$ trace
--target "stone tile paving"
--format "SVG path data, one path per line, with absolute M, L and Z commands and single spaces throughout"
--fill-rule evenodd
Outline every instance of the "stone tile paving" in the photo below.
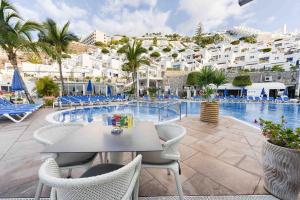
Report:
M 247 194 L 267 194 L 263 187 L 260 152 L 263 139 L 258 130 L 254 128 L 230 118 L 222 117 L 217 125 L 200 122 L 198 117 L 188 117 L 176 122 L 187 129 L 187 136 L 184 138 L 179 146 L 182 160 L 181 164 L 182 168 L 182 172 L 181 179 L 185 195 L 224 195 Z M 41 109 L 21 123 L 17 124 L 7 121 L 0 121 L 0 197 L 33 197 L 37 181 L 37 175 L 38 169 L 42 161 L 39 152 L 43 149 L 42 145 L 35 142 L 33 138 L 33 132 L 38 128 L 47 124 L 45 116 L 54 110 L 50 109 Z M 166 170 L 152 169 L 142 170 L 140 185 L 140 196 L 161 196 L 176 195 L 176 187 L 173 175 L 167 175 Z M 80 175 L 83 171 L 77 170 L 73 173 L 74 178 Z M 49 196 L 49 189 L 43 192 L 43 196 Z M 124 156 L 127 160 L 130 156 Z

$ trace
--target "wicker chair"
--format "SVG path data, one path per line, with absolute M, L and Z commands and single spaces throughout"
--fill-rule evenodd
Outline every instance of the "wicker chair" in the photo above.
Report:
M 85 124 L 77 123 L 71 123 L 67 124 L 58 124 L 45 126 L 39 129 L 34 132 L 34 138 L 40 143 L 46 146 L 51 145 L 66 137 L 71 134 L 76 130 L 83 127 L 84 125 Z M 69 174 L 73 168 L 83 167 L 87 169 L 90 167 L 93 161 L 97 155 L 97 153 L 54 153 L 50 154 L 44 154 L 45 159 L 50 157 L 55 158 L 55 159 L 61 169 L 69 169 Z
M 142 163 L 142 168 L 160 168 L 168 170 L 169 175 L 171 170 L 175 177 L 178 194 L 181 200 L 184 200 L 182 188 L 179 175 L 181 174 L 180 163 L 179 164 L 180 158 L 180 154 L 177 150 L 177 146 L 182 138 L 185 136 L 186 132 L 185 128 L 181 126 L 174 124 L 161 124 L 156 126 L 160 139 L 164 141 L 163 145 L 163 151 L 157 152 L 138 152 L 143 156 Z
M 50 199 L 53 200 L 59 199 L 60 200 L 96 200 L 100 199 L 111 200 L 128 200 L 132 198 L 136 200 L 138 199 L 138 184 L 141 165 L 141 161 L 142 157 L 139 155 L 132 161 L 128 164 L 114 171 L 104 174 L 96 176 L 85 178 L 66 179 L 61 177 L 60 171 L 58 166 L 54 159 L 50 158 L 43 163 L 39 171 L 39 177 L 41 182 L 46 185 L 52 187 Z

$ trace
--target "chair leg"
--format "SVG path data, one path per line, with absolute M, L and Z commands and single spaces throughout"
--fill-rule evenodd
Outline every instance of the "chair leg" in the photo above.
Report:
M 103 162 L 103 153 L 101 152 L 99 152 L 99 157 L 101 165 Z
M 170 170 L 171 169 L 167 169 L 167 174 L 170 175 L 171 175 Z
M 184 196 L 183 194 L 182 187 L 179 174 L 179 171 L 175 169 L 172 169 L 173 173 L 175 177 L 176 185 L 178 193 L 180 200 L 184 200 Z
M 42 184 L 39 180 L 37 188 L 35 195 L 35 200 L 39 200 L 40 199 L 43 188 L 43 182 Z
M 71 178 L 72 176 L 72 169 L 70 168 L 69 167 L 68 172 L 67 178 Z

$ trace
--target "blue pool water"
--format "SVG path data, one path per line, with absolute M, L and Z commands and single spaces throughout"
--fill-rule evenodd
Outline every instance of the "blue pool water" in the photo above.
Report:
M 114 106 L 108 106 L 88 107 L 64 111 L 54 115 L 53 119 L 58 122 L 80 122 L 85 121 L 90 122 L 102 120 L 102 115 L 108 113 L 132 113 L 135 119 L 158 121 L 166 121 L 178 118 L 180 113 L 179 104 L 170 103 L 167 107 L 166 104 L 142 103 L 130 103 L 130 104 Z M 278 123 L 283 115 L 287 121 L 286 125 L 291 128 L 300 127 L 300 104 L 273 104 L 251 103 L 220 103 L 220 110 L 222 116 L 231 116 L 257 126 L 259 125 L 254 122 L 256 118 L 257 122 L 261 118 L 274 121 Z M 186 113 L 186 106 L 188 115 L 199 115 L 200 111 L 200 102 L 186 102 L 186 104 L 182 104 L 181 107 L 182 114 Z
M 258 122 L 259 118 L 270 120 L 276 122 L 280 122 L 282 116 L 284 116 L 286 121 L 286 126 L 292 128 L 300 127 L 300 104 L 275 104 L 253 103 L 220 103 L 220 111 L 221 115 L 226 116 L 231 116 L 244 121 L 252 124 L 258 126 L 255 122 L 254 124 L 255 118 Z M 187 102 L 188 114 L 200 114 L 200 102 Z
M 156 122 L 161 121 L 165 121 L 174 119 L 178 117 L 178 112 L 170 106 L 165 109 L 159 109 L 160 106 L 156 104 L 151 104 L 131 103 L 131 104 L 108 106 L 87 107 L 75 109 L 64 111 L 54 115 L 53 119 L 57 122 L 85 122 L 102 121 L 102 114 L 124 113 L 128 114 L 128 113 L 132 114 L 135 119 L 147 120 Z M 179 109 L 179 105 L 178 107 L 177 111 Z

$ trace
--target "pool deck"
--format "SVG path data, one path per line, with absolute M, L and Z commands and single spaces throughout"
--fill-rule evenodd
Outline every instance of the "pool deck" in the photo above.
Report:
M 231 118 L 227 117 L 222 117 L 217 125 L 200 122 L 198 117 L 188 117 L 176 122 L 187 129 L 187 134 L 179 146 L 182 160 L 181 164 L 182 168 L 182 173 L 181 178 L 183 189 L 185 195 L 224 195 L 247 194 L 267 194 L 263 187 L 261 160 L 260 154 L 262 143 L 264 139 L 260 134 L 259 130 Z M 51 109 L 41 109 L 28 118 L 23 122 L 18 124 L 7 121 L 0 121 L 0 198 L 9 197 L 33 197 L 35 192 L 37 180 L 37 175 L 38 169 L 42 162 L 39 152 L 44 148 L 33 139 L 33 131 L 40 127 L 48 124 L 44 117 L 48 114 L 54 111 Z M 175 181 L 173 176 L 168 176 L 166 170 L 152 169 L 142 170 L 140 185 L 140 196 L 163 196 L 176 195 Z M 77 178 L 83 171 L 77 170 L 72 175 Z M 49 196 L 49 190 L 44 190 L 43 196 Z M 127 161 L 129 157 L 125 156 Z

